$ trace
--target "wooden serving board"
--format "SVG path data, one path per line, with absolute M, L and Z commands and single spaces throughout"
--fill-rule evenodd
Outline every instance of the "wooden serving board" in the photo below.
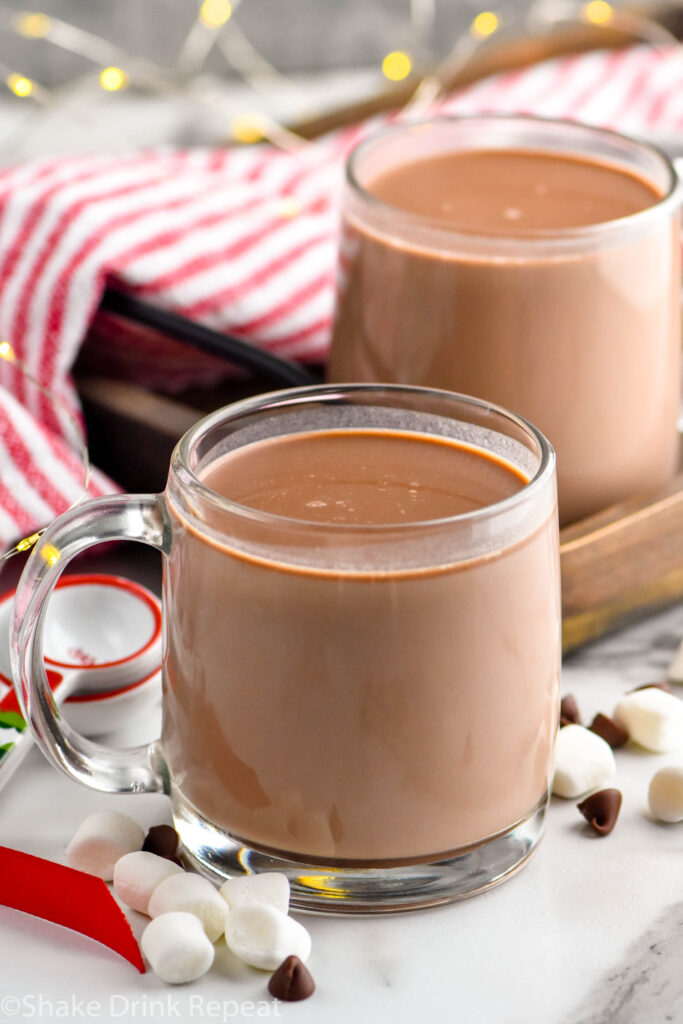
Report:
M 561 560 L 563 615 L 563 646 L 566 653 L 615 629 L 683 598 L 683 471 L 666 486 L 600 512 L 561 531 Z M 163 397 L 132 384 L 91 377 L 79 377 L 78 384 L 86 415 L 93 461 L 131 492 L 164 489 L 170 456 L 177 439 L 209 409 L 201 406 L 208 396 L 191 396 L 192 404 Z M 240 385 L 232 384 L 210 393 L 213 408 L 269 388 L 252 381 Z
M 657 490 L 611 507 L 561 531 L 561 556 L 564 650 L 569 651 L 609 631 L 683 598 L 683 473 L 679 473 L 669 484 Z

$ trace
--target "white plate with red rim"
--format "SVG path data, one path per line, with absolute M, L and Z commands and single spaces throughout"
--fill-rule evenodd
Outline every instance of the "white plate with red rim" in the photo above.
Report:
M 62 705 L 62 714 L 77 731 L 95 737 L 118 728 L 133 715 L 155 707 L 161 696 L 161 605 L 155 595 L 140 585 L 124 578 L 102 574 L 66 575 L 57 584 L 50 600 L 44 631 L 44 654 L 46 673 L 55 698 Z M 14 590 L 0 597 L 0 787 L 5 783 L 30 746 L 31 736 L 22 718 L 12 684 L 9 651 L 9 631 Z

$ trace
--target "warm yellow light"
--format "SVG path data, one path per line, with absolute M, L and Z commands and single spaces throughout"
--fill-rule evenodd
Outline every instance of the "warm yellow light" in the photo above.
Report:
M 257 113 L 245 113 L 234 117 L 231 123 L 231 134 L 236 141 L 243 143 L 255 143 L 261 141 L 264 137 L 266 133 L 266 122 L 264 117 Z
M 21 540 L 16 546 L 16 550 L 20 553 L 29 549 L 38 541 L 40 537 L 40 533 L 34 533 L 34 534 Z
M 327 897 L 334 899 L 343 899 L 347 898 L 347 890 L 342 887 L 334 886 L 329 883 L 338 876 L 330 875 L 312 875 L 314 876 L 299 875 L 296 880 L 306 888 L 324 892 Z
M 386 55 L 382 63 L 382 70 L 385 77 L 392 81 L 399 81 L 405 79 L 410 73 L 412 69 L 412 61 L 410 57 L 407 53 L 400 51 L 393 51 Z
M 36 12 L 17 15 L 13 22 L 15 30 L 21 35 L 32 38 L 43 38 L 49 34 L 51 27 L 51 20 L 47 14 Z
M 13 349 L 9 342 L 2 342 L 0 345 L 0 358 L 1 358 L 12 363 L 15 359 L 15 354 Z
M 298 199 L 292 196 L 285 196 L 281 201 L 280 210 L 280 214 L 283 218 L 288 219 L 296 217 L 301 211 L 301 205 Z
M 205 27 L 212 28 L 218 28 L 227 22 L 232 14 L 232 6 L 229 0 L 203 0 L 199 14 L 200 21 Z
M 30 96 L 34 90 L 34 83 L 29 79 L 19 74 L 13 73 L 7 76 L 6 82 L 9 89 L 18 97 L 23 98 Z
M 46 562 L 50 566 L 52 566 L 60 560 L 61 552 L 53 545 L 47 544 L 39 549 L 40 555 Z
M 474 38 L 482 39 L 491 35 L 499 28 L 499 21 L 498 17 L 494 12 L 488 11 L 483 11 L 474 18 L 469 31 Z
M 614 12 L 612 6 L 604 0 L 592 0 L 583 8 L 583 14 L 585 19 L 595 25 L 603 25 L 607 24 L 612 20 Z
M 104 90 L 114 92 L 122 89 L 126 87 L 129 81 L 128 76 L 121 68 L 111 66 L 102 70 L 100 74 L 100 85 Z

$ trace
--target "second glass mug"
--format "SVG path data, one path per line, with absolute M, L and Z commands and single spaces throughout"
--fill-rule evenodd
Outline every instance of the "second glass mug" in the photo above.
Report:
M 304 388 L 259 396 L 215 412 L 190 429 L 174 450 L 165 494 L 107 497 L 66 512 L 46 531 L 28 563 L 18 587 L 12 630 L 13 668 L 23 710 L 45 754 L 59 768 L 90 787 L 110 792 L 167 792 L 186 855 L 200 871 L 215 878 L 276 869 L 289 875 L 294 907 L 343 913 L 406 910 L 463 898 L 504 880 L 525 862 L 541 837 L 558 719 L 561 619 L 554 451 L 540 433 L 524 420 L 487 402 L 425 388 L 356 386 Z M 221 456 L 251 443 L 294 434 L 346 429 L 446 439 L 512 467 L 524 485 L 500 501 L 448 518 L 384 525 L 316 523 L 255 511 L 215 492 L 201 479 Z M 163 727 L 160 741 L 144 747 L 116 751 L 81 737 L 61 719 L 45 680 L 41 636 L 49 595 L 65 564 L 89 545 L 116 539 L 141 540 L 164 553 Z
M 681 334 L 680 185 L 672 161 L 651 145 L 605 130 L 576 123 L 515 115 L 484 115 L 399 124 L 373 132 L 355 148 L 348 160 L 344 198 L 337 306 L 328 375 L 330 381 L 372 381 L 438 387 L 479 396 L 519 412 L 542 430 L 557 451 L 560 519 L 563 526 L 637 493 L 655 488 L 673 476 L 677 464 Z M 612 191 L 622 178 L 643 182 L 651 203 L 633 214 L 578 227 L 517 228 L 514 219 L 503 229 L 495 223 L 490 181 L 481 185 L 482 205 L 472 223 L 497 226 L 461 228 L 447 216 L 428 215 L 392 204 L 374 194 L 375 183 L 400 169 L 418 196 L 421 162 L 451 155 L 507 152 L 564 158 L 569 164 L 601 167 L 613 172 Z M 593 183 L 599 215 L 610 183 Z M 529 205 L 539 219 L 552 217 L 551 207 Z M 458 171 L 449 172 L 449 189 L 458 188 Z M 531 201 L 520 185 L 519 206 Z M 554 188 L 561 203 L 562 182 Z M 539 179 L 536 189 L 549 188 Z

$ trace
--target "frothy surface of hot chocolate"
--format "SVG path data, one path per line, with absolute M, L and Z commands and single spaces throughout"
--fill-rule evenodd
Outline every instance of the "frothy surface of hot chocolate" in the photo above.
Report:
M 518 469 L 490 454 L 450 439 L 393 430 L 344 430 L 290 434 L 246 445 L 217 459 L 203 478 L 204 483 L 219 494 L 252 509 L 300 520 L 330 524 L 373 525 L 417 522 L 456 516 L 496 503 L 519 490 L 529 481 Z
M 482 150 L 448 153 L 405 163 L 377 176 L 366 185 L 371 194 L 397 208 L 439 220 L 443 224 L 478 233 L 515 234 L 528 231 L 568 229 L 588 226 L 622 218 L 644 210 L 662 198 L 645 179 L 606 164 L 573 156 L 519 150 Z

